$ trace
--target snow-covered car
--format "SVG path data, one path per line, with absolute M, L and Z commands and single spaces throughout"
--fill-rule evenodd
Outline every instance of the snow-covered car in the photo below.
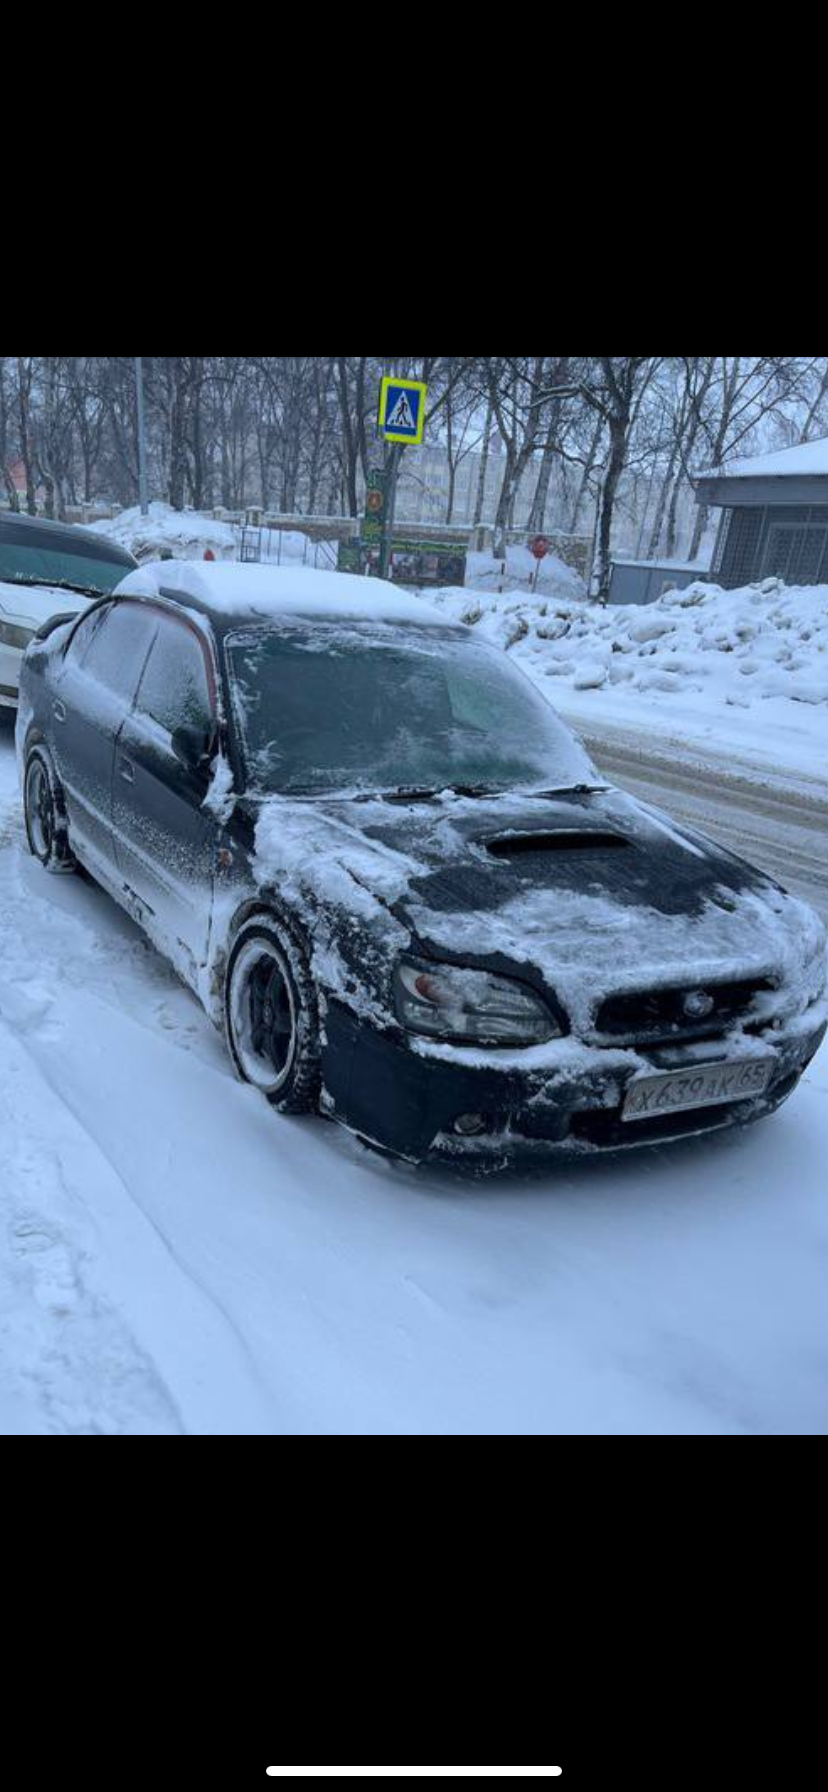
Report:
M 116 586 L 137 563 L 131 553 L 98 535 L 73 525 L 61 524 L 43 518 L 0 512 L 0 705 L 11 709 L 17 705 L 19 672 L 23 652 L 37 630 L 56 614 L 76 614 Z
M 439 1156 L 483 1161 L 615 1150 L 767 1116 L 792 1090 L 825 1033 L 825 930 L 816 916 L 765 874 L 605 782 L 540 692 L 503 653 L 390 585 L 349 575 L 224 564 L 159 563 L 130 574 L 114 597 L 31 645 L 24 660 L 17 734 L 30 850 L 51 870 L 83 864 L 134 915 L 223 1026 L 236 1071 L 283 1112 L 320 1111 L 375 1144 L 415 1162 Z

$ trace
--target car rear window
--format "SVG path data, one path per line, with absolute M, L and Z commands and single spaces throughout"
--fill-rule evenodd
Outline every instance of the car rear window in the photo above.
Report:
M 139 604 L 118 600 L 105 610 L 102 622 L 93 634 L 82 662 L 83 672 L 128 701 L 133 697 L 158 625 L 158 614 L 150 608 L 142 608 Z

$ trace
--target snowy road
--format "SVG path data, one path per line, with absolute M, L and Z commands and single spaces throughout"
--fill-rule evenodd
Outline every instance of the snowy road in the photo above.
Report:
M 11 732 L 0 724 L 0 1428 L 33 1433 L 526 1432 L 828 1432 L 828 1200 L 823 1167 L 828 1143 L 828 1055 L 823 1051 L 799 1092 L 777 1117 L 749 1132 L 547 1174 L 471 1185 L 386 1164 L 326 1123 L 280 1119 L 232 1077 L 221 1042 L 195 1002 L 112 902 L 85 879 L 47 877 L 23 850 Z

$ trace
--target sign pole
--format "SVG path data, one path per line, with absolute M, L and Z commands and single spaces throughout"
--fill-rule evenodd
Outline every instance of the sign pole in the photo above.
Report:
M 380 384 L 378 423 L 378 432 L 390 449 L 385 471 L 385 484 L 379 568 L 380 576 L 387 579 L 391 559 L 398 473 L 403 449 L 407 445 L 418 446 L 423 440 L 427 391 L 427 383 L 395 375 L 385 375 Z
M 144 402 L 143 358 L 135 358 L 136 394 L 138 451 L 139 500 L 140 512 L 144 517 L 148 514 L 145 417 Z
M 401 444 L 393 444 L 390 452 L 381 544 L 379 576 L 387 579 L 391 555 L 398 473 L 403 449 Z

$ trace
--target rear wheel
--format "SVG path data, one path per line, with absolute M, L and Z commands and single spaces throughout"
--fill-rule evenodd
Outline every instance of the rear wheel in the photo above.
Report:
M 242 927 L 230 953 L 225 980 L 225 1028 L 230 1051 L 238 1076 L 258 1088 L 279 1111 L 290 1113 L 312 1112 L 318 1105 L 321 1078 L 318 1003 L 307 955 L 293 933 L 274 917 L 259 917 Z
M 27 838 L 30 851 L 50 872 L 72 872 L 77 864 L 70 849 L 65 811 L 51 762 L 45 748 L 35 747 L 27 757 L 24 781 L 24 809 Z

